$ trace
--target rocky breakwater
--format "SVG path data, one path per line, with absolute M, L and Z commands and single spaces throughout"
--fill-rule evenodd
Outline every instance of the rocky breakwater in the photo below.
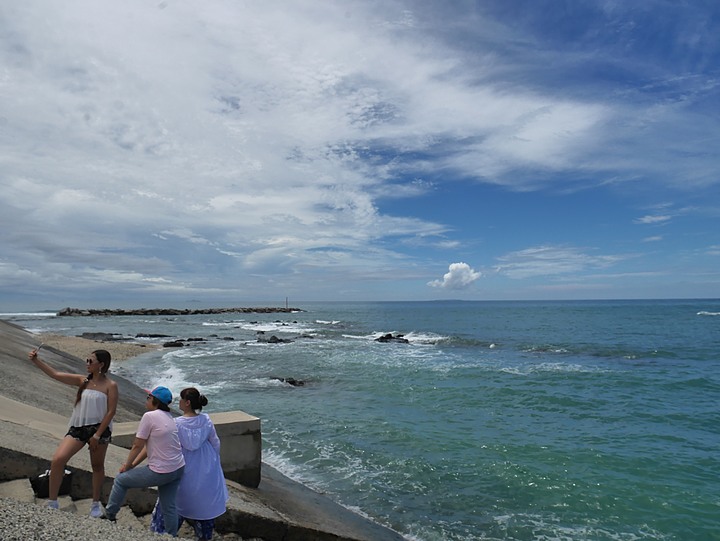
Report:
M 289 307 L 246 307 L 224 308 L 190 309 L 157 308 L 149 309 L 145 308 L 137 309 L 84 309 L 67 307 L 57 312 L 57 316 L 172 316 L 198 315 L 236 313 L 285 313 L 304 312 L 301 309 Z

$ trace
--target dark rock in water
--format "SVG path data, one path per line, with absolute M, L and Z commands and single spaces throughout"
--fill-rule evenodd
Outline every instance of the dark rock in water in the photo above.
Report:
M 162 346 L 166 348 L 173 347 L 184 347 L 184 343 L 180 340 L 174 340 L 176 341 L 165 342 Z
M 375 341 L 385 343 L 389 342 L 404 343 L 409 343 L 409 340 L 405 339 L 403 334 L 399 334 L 393 335 L 391 332 L 380 337 L 375 339 Z
M 95 332 L 86 332 L 78 335 L 80 338 L 97 341 L 119 341 L 126 340 L 121 335 L 113 333 Z
M 271 379 L 273 379 L 286 383 L 292 386 L 304 386 L 305 382 L 302 380 L 297 380 L 294 378 L 287 378 L 275 377 Z
M 148 333 L 139 333 L 134 336 L 137 338 L 167 338 L 171 336 L 171 335 L 160 334 Z
M 221 338 L 226 341 L 234 341 L 235 339 L 235 338 L 230 336 L 226 336 L 226 337 Z
M 256 336 L 258 342 L 275 344 L 280 343 L 290 343 L 293 341 L 290 339 L 283 339 L 276 336 L 272 334 L 268 339 L 265 335 L 265 331 L 257 331 Z
M 186 341 L 191 342 L 203 342 L 207 340 L 204 338 L 197 337 L 195 338 L 187 338 Z

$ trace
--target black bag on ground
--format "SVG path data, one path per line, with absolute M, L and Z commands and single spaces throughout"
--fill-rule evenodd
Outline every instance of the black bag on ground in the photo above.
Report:
M 46 470 L 46 471 L 38 475 L 31 477 L 30 480 L 31 485 L 36 497 L 43 498 L 48 498 L 49 494 L 49 490 L 50 470 Z M 66 469 L 60 486 L 59 495 L 66 495 L 70 493 L 72 472 Z

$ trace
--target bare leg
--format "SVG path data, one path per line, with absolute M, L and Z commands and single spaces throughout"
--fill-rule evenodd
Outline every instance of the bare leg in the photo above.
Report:
M 90 456 L 93 473 L 93 478 L 92 482 L 93 488 L 93 501 L 100 501 L 101 491 L 105 478 L 105 473 L 104 464 L 106 453 L 108 448 L 108 444 L 98 444 L 95 449 L 90 451 Z
M 59 491 L 64 474 L 65 467 L 67 463 L 85 444 L 69 436 L 65 436 L 57 448 L 53 456 L 51 464 L 51 469 L 49 487 L 49 500 L 56 500 L 58 496 Z

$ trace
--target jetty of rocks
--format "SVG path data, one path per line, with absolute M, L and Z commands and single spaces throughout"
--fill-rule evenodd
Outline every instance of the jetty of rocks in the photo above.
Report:
M 223 308 L 191 309 L 158 308 L 122 309 L 84 309 L 67 307 L 57 312 L 57 316 L 174 316 L 197 315 L 236 313 L 292 313 L 305 311 L 298 308 L 286 307 L 245 307 Z

